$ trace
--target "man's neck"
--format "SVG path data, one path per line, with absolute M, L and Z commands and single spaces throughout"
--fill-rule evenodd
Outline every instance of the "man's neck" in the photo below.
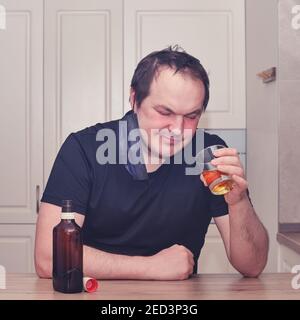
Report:
M 152 163 L 148 164 L 146 162 L 145 166 L 146 166 L 147 173 L 150 173 L 156 171 L 162 164 L 163 163 L 157 164 L 150 164 Z
M 153 154 L 151 155 L 150 151 L 146 148 L 143 148 L 143 154 L 145 162 L 146 169 L 147 173 L 150 173 L 156 171 L 165 161 L 166 160 L 162 158 L 157 155 L 158 156 L 153 155 Z M 146 156 L 148 153 L 148 157 Z M 152 156 L 152 158 L 150 157 Z

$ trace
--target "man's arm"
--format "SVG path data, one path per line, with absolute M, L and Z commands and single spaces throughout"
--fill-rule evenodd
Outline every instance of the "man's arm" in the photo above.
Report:
M 264 268 L 267 262 L 269 240 L 267 232 L 257 216 L 247 194 L 248 187 L 248 183 L 245 178 L 244 170 L 240 160 L 236 149 L 228 148 L 224 148 L 214 151 L 214 155 L 218 158 L 213 159 L 211 163 L 216 166 L 218 170 L 231 176 L 233 183 L 232 189 L 229 193 L 225 194 L 224 198 L 228 205 L 229 215 L 226 217 L 215 218 L 216 223 L 224 241 L 228 257 L 235 268 L 245 276 L 254 277 L 258 276 Z
M 257 277 L 263 270 L 267 262 L 268 250 L 268 236 L 266 231 L 256 214 L 247 197 L 246 199 L 232 206 L 229 206 L 229 214 L 221 217 L 214 218 L 214 220 L 222 237 L 225 247 L 227 255 L 231 263 L 239 272 L 248 277 Z
M 174 245 L 165 249 L 150 257 L 134 256 L 130 256 L 108 253 L 88 246 L 84 246 L 83 262 L 84 268 L 84 274 L 99 279 L 133 279 L 156 280 L 186 280 L 193 271 L 194 262 L 193 255 L 185 246 Z M 60 218 L 61 207 L 46 203 L 41 203 L 40 210 L 38 217 L 36 231 L 35 254 L 35 265 L 37 274 L 43 278 L 52 278 L 52 231 L 55 225 L 59 224 Z M 75 214 L 75 220 L 78 225 L 82 226 L 84 222 L 84 216 L 80 214 Z

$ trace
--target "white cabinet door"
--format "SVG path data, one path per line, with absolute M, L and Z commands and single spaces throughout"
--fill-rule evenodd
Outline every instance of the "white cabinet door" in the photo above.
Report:
M 42 189 L 43 175 L 43 2 L 39 0 L 26 0 L 22 1 L 2 0 L 1 4 L 6 10 L 6 29 L 0 29 L 0 146 L 1 153 L 0 160 L 0 223 L 34 223 L 36 219 L 36 203 L 38 195 L 38 185 Z
M 206 237 L 205 243 L 202 249 L 200 256 L 198 260 L 198 273 L 238 273 L 231 265 L 227 257 L 225 248 L 222 239 L 218 230 L 215 224 L 210 224 Z
M 291 272 L 292 268 L 296 265 L 300 265 L 300 254 L 293 250 L 283 245 L 279 245 L 279 272 Z
M 34 266 L 34 249 L 35 229 L 35 225 L 0 225 L 0 265 L 4 267 L 7 272 L 12 272 L 31 273 L 35 271 Z
M 125 12 L 124 19 L 124 101 L 128 101 L 128 95 L 131 77 L 138 62 L 142 57 L 155 50 L 159 50 L 175 44 L 182 46 L 187 52 L 197 57 L 208 71 L 211 84 L 210 89 L 211 96 L 207 110 L 200 120 L 199 125 L 205 128 L 245 128 L 245 5 L 243 0 L 183 0 L 179 1 L 169 0 L 124 0 L 124 7 Z
M 122 0 L 45 0 L 45 36 L 44 40 L 45 46 L 44 56 L 45 66 L 45 96 L 44 100 L 45 114 L 45 135 L 44 139 L 45 147 L 45 170 L 44 181 L 47 181 L 55 157 L 61 144 L 70 133 L 98 123 L 121 117 L 123 113 L 123 36 L 122 29 L 123 21 Z

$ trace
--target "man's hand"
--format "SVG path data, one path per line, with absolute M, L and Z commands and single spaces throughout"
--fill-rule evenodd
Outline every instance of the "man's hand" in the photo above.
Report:
M 225 200 L 229 205 L 233 205 L 246 198 L 247 196 L 246 191 L 248 187 L 248 184 L 245 178 L 244 170 L 238 154 L 237 150 L 232 148 L 224 148 L 213 151 L 213 153 L 217 158 L 213 159 L 211 162 L 212 165 L 216 166 L 218 171 L 222 172 L 230 176 L 233 181 L 232 190 L 224 196 Z M 200 179 L 206 184 L 201 174 Z
M 166 249 L 164 249 L 153 256 L 149 257 L 149 266 L 148 275 L 151 279 L 156 280 L 185 280 L 193 273 L 194 261 L 192 252 L 184 246 L 176 244 Z

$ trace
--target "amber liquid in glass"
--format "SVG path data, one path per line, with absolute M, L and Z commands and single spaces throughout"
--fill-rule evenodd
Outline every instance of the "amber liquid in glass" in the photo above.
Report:
M 232 180 L 228 176 L 217 170 L 204 170 L 202 173 L 204 178 L 210 189 L 213 194 L 218 195 L 223 195 L 229 192 L 232 188 L 232 184 L 233 184 Z

